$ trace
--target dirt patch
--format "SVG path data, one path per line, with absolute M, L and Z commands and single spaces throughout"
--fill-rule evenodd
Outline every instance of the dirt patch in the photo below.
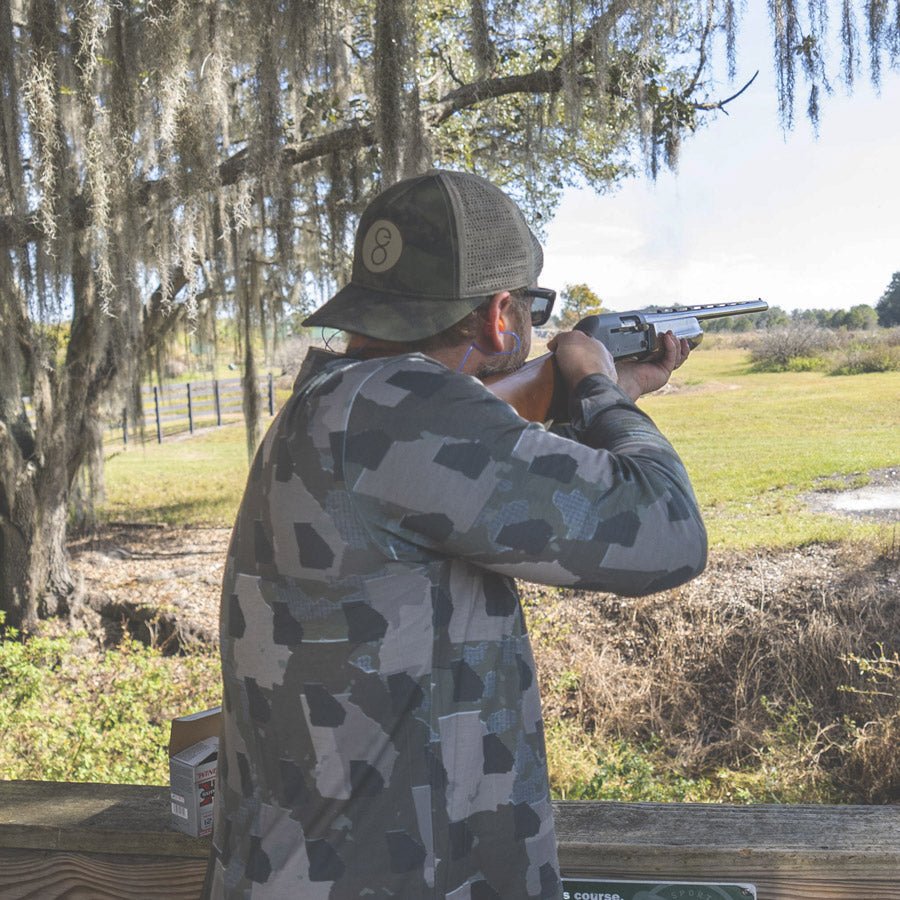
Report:
M 94 536 L 72 541 L 69 545 L 74 573 L 83 579 L 88 613 L 94 614 L 89 624 L 101 629 L 106 643 L 115 644 L 126 632 L 146 643 L 161 647 L 170 652 L 197 641 L 211 643 L 218 641 L 218 607 L 224 561 L 230 533 L 228 528 L 186 528 L 113 526 Z
M 653 392 L 653 396 L 660 396 L 672 394 L 698 394 L 735 391 L 743 389 L 741 385 L 730 383 L 711 381 L 706 381 L 699 383 L 693 383 L 689 381 L 683 382 L 673 378 L 657 391 Z

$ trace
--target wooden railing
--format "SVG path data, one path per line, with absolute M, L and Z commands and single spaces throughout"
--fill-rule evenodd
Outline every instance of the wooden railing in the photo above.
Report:
M 234 423 L 243 419 L 243 390 L 240 376 L 222 379 L 200 380 L 185 382 L 169 382 L 159 385 L 144 385 L 140 388 L 142 413 L 139 421 L 131 420 L 126 409 L 122 409 L 121 414 L 105 419 L 104 450 L 116 452 L 134 442 L 155 441 L 160 444 L 167 438 L 186 432 L 193 434 L 195 429 Z M 276 408 L 275 381 L 272 373 L 257 376 L 257 381 L 263 408 L 273 417 Z M 34 423 L 34 413 L 31 398 L 24 395 L 22 401 L 26 416 Z
M 597 802 L 555 803 L 561 867 L 565 877 L 606 876 L 648 881 L 741 882 L 756 885 L 758 900 L 886 900 L 900 897 L 900 806 L 731 806 L 688 804 L 634 804 Z M 88 900 L 194 900 L 201 890 L 209 841 L 192 839 L 170 829 L 167 787 L 14 781 L 0 783 L 0 898 L 7 900 L 77 898 Z

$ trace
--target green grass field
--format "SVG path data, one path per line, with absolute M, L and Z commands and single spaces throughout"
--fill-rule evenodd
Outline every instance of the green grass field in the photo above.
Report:
M 836 478 L 858 475 L 855 486 L 864 483 L 866 472 L 900 464 L 900 372 L 835 377 L 813 372 L 756 374 L 749 371 L 746 354 L 741 350 L 719 349 L 695 353 L 679 374 L 685 390 L 667 395 L 647 398 L 642 403 L 682 455 L 693 480 L 714 545 L 732 547 L 795 546 L 817 541 L 875 537 L 884 527 L 809 512 L 799 495 L 814 488 L 834 487 Z
M 108 521 L 159 522 L 174 525 L 230 525 L 234 518 L 246 481 L 248 466 L 245 432 L 242 423 L 201 430 L 192 436 L 180 435 L 158 444 L 151 442 L 142 445 L 134 443 L 107 458 L 105 469 L 106 499 L 102 514 Z
M 837 477 L 857 475 L 860 484 L 868 471 L 900 464 L 900 372 L 836 377 L 813 372 L 770 374 L 751 373 L 745 350 L 720 348 L 696 352 L 676 377 L 677 390 L 640 401 L 683 456 L 702 506 L 713 546 L 738 548 L 803 545 L 813 541 L 878 538 L 885 527 L 807 511 L 801 493 L 834 484 Z M 109 520 L 230 525 L 240 500 L 248 467 L 243 427 L 229 426 L 157 444 L 134 445 L 110 458 L 106 470 L 107 501 L 102 514 Z

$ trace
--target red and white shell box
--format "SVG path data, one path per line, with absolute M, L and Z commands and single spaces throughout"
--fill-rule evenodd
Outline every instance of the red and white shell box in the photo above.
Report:
M 171 823 L 175 829 L 196 837 L 206 836 L 212 833 L 214 800 L 218 761 L 218 747 L 221 722 L 221 706 L 208 710 L 177 718 L 172 721 L 169 748 Z

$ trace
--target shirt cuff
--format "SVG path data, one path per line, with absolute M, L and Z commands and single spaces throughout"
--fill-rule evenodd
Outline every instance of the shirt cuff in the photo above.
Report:
M 587 376 L 580 381 L 570 396 L 569 409 L 571 426 L 578 441 L 594 447 L 606 446 L 630 433 L 634 435 L 649 431 L 663 440 L 651 420 L 618 385 L 606 376 L 598 373 Z M 604 415 L 616 410 L 612 415 Z

